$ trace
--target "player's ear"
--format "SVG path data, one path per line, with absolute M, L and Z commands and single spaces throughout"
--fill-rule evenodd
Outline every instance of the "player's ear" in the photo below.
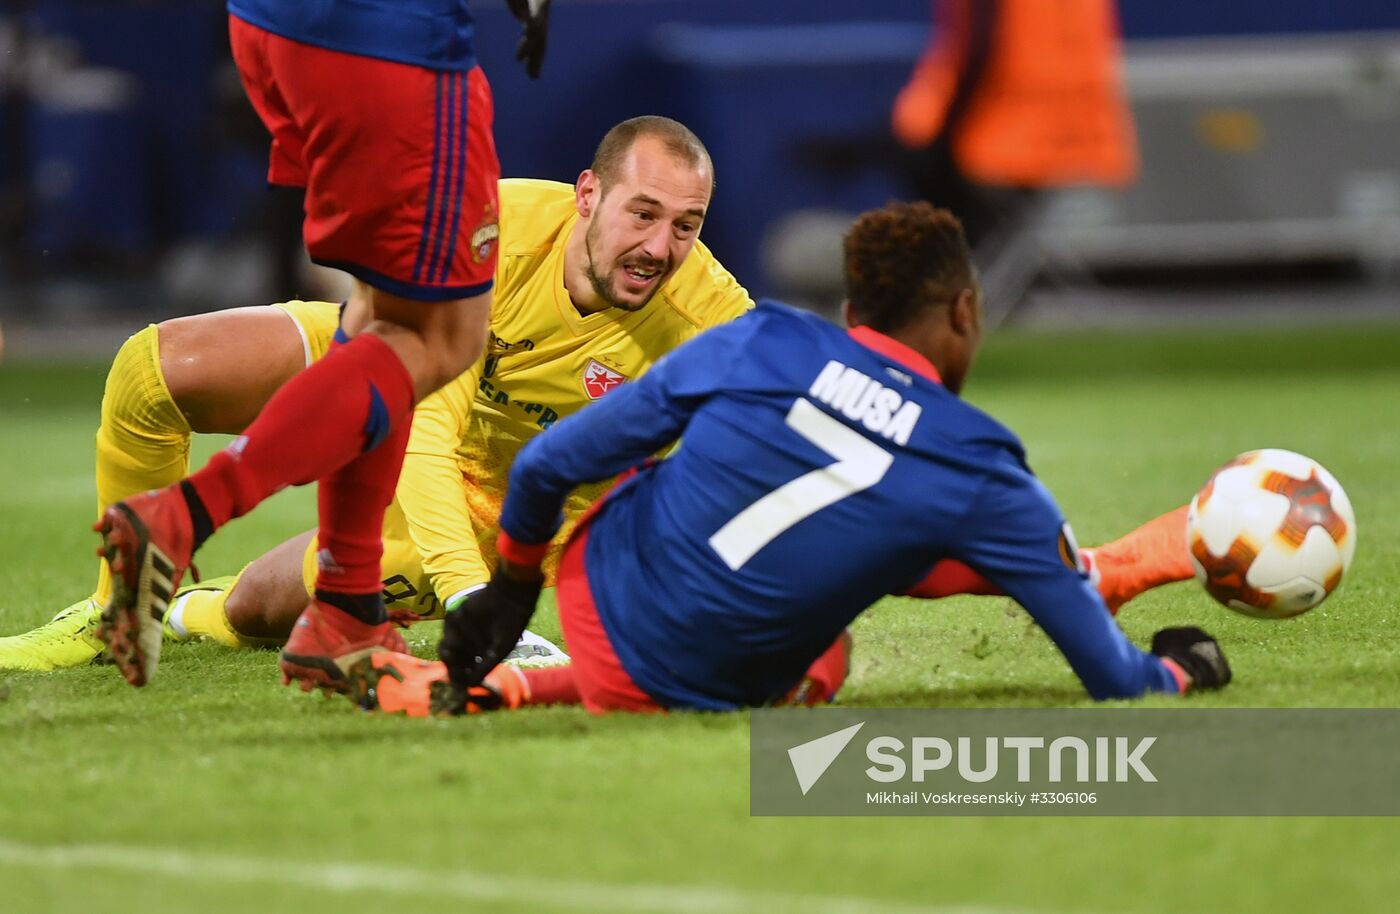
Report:
M 849 299 L 843 299 L 840 308 L 842 318 L 844 325 L 848 328 L 856 327 L 856 322 L 851 310 L 851 304 Z
M 590 169 L 585 169 L 579 176 L 575 185 L 575 199 L 577 213 L 583 218 L 589 218 L 600 196 L 600 184 L 597 174 Z
M 976 291 L 965 287 L 955 299 L 949 310 L 949 321 L 953 330 L 960 336 L 968 336 L 977 332 L 980 327 L 980 309 Z

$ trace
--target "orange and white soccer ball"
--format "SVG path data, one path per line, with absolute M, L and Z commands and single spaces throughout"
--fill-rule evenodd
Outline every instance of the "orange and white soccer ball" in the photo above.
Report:
M 1196 576 L 1210 595 L 1229 608 L 1254 617 L 1280 619 L 1298 615 L 1320 604 L 1338 585 L 1352 562 L 1356 543 L 1356 522 L 1351 504 L 1337 480 L 1318 463 L 1302 455 L 1278 448 L 1246 452 L 1218 469 L 1190 503 L 1187 539 Z

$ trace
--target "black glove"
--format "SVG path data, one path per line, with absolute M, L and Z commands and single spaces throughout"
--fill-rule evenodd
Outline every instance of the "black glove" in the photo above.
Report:
M 1215 689 L 1226 685 L 1232 680 L 1232 672 L 1222 650 L 1214 638 L 1198 627 L 1175 627 L 1161 630 L 1155 634 L 1151 646 L 1151 652 L 1159 657 L 1172 660 L 1182 668 L 1192 679 L 1192 689 Z
M 542 581 L 522 582 L 498 572 L 486 587 L 468 595 L 445 618 L 442 638 L 438 647 L 439 657 L 446 665 L 452 684 L 464 697 L 468 688 L 475 686 L 513 650 L 531 618 L 542 587 Z
M 522 62 L 530 79 L 538 78 L 546 48 L 549 9 L 551 0 L 506 0 L 511 13 L 523 24 L 522 36 L 516 50 L 516 59 Z

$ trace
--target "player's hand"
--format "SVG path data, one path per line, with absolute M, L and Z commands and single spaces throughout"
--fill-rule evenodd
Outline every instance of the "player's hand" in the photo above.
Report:
M 437 653 L 447 668 L 452 684 L 464 697 L 468 688 L 475 686 L 514 649 L 533 614 L 543 583 L 541 579 L 526 580 L 498 571 L 486 587 L 468 594 L 447 613 Z
M 522 36 L 516 50 L 516 59 L 522 62 L 530 79 L 538 78 L 546 50 L 549 7 L 552 0 L 506 0 L 512 13 L 523 25 Z
M 1216 640 L 1198 627 L 1174 627 L 1161 630 L 1155 634 L 1151 646 L 1151 652 L 1159 657 L 1172 660 L 1191 678 L 1191 689 L 1215 689 L 1226 685 L 1232 680 L 1232 672 L 1222 650 Z

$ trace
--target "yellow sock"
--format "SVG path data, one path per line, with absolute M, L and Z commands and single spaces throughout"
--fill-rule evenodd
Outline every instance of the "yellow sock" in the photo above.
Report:
M 157 327 L 151 325 L 129 338 L 119 350 L 108 373 L 101 409 L 101 423 L 96 436 L 96 482 L 99 516 L 109 505 L 132 494 L 173 484 L 188 474 L 191 427 L 172 399 L 161 370 Z M 110 597 L 111 584 L 106 562 L 100 562 L 95 598 L 104 606 Z
M 179 591 L 165 620 L 166 636 L 174 640 L 190 640 L 196 638 L 207 638 L 229 647 L 237 648 L 273 645 L 281 643 L 273 639 L 250 638 L 240 634 L 232 628 L 227 616 L 226 603 L 242 572 L 237 576 L 226 576 L 207 580 Z

